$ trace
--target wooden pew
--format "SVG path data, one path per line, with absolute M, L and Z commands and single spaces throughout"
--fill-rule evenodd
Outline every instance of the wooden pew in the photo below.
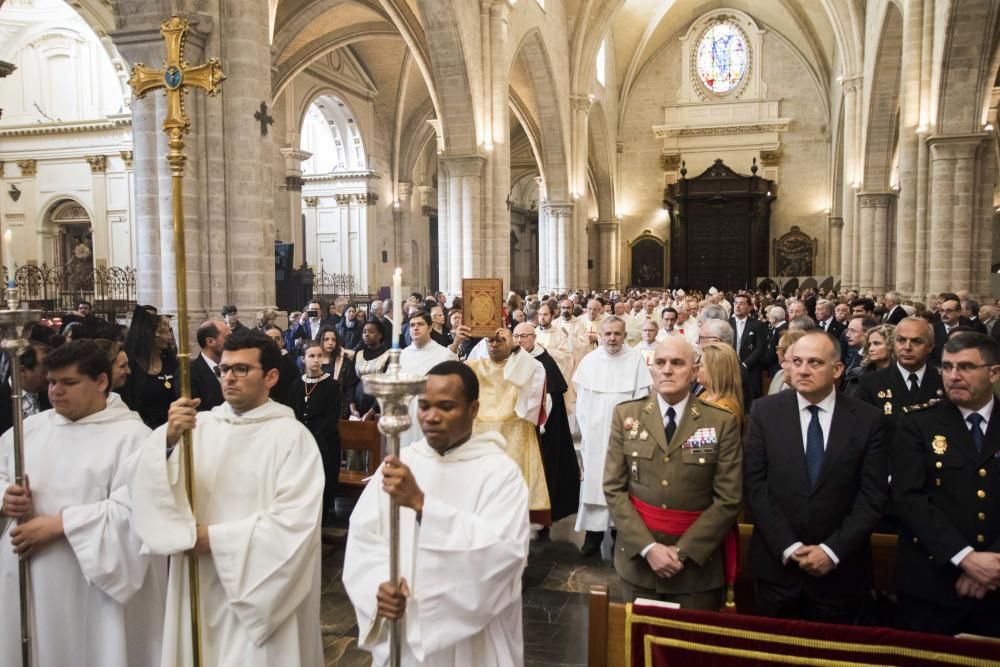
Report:
M 624 645 L 625 637 L 625 605 L 621 602 L 612 602 L 609 598 L 607 586 L 592 586 L 589 596 L 588 665 L 592 667 L 625 667 Z M 897 536 L 888 534 L 874 534 L 871 539 L 875 589 L 884 592 L 895 592 L 894 572 Z M 753 528 L 752 524 L 740 524 L 740 550 L 742 567 L 736 583 L 736 601 L 740 613 L 754 613 L 753 582 L 746 567 L 749 543 Z
M 339 477 L 339 493 L 343 496 L 348 496 L 356 498 L 360 495 L 366 484 L 365 480 L 376 472 L 382 460 L 382 438 L 375 421 L 345 421 L 338 421 L 338 429 L 340 436 L 342 453 L 349 451 L 357 451 L 366 463 L 365 470 L 341 470 Z

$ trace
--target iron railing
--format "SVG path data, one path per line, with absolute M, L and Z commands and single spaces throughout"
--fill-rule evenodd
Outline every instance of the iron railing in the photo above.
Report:
M 16 268 L 15 277 L 21 301 L 28 303 L 29 308 L 42 310 L 46 315 L 59 315 L 76 310 L 81 301 L 91 302 L 95 314 L 108 316 L 111 320 L 129 315 L 136 304 L 137 295 L 136 282 L 136 269 L 129 267 L 90 267 L 71 262 L 65 265 L 25 265 Z M 9 279 L 8 268 L 2 266 L 4 285 Z

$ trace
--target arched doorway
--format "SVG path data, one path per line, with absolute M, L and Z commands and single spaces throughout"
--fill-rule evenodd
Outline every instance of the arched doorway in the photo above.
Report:
M 56 246 L 53 260 L 56 264 L 73 268 L 75 272 L 83 273 L 92 272 L 94 267 L 93 244 L 93 231 L 91 219 L 85 208 L 74 200 L 63 200 L 51 209 L 48 227 L 55 232 Z
M 629 244 L 630 254 L 630 266 L 631 272 L 629 284 L 634 287 L 659 288 L 666 286 L 664 269 L 665 265 L 665 243 L 648 230 L 644 230 L 643 234 Z

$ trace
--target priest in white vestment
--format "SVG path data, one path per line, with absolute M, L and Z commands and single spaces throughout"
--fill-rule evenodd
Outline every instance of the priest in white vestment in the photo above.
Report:
M 431 338 L 432 317 L 423 311 L 414 311 L 408 321 L 412 343 L 402 350 L 400 356 L 400 365 L 402 373 L 424 376 L 433 366 L 445 361 L 457 361 L 457 355 Z M 405 448 L 422 437 L 416 416 L 416 400 L 410 406 L 411 427 L 400 435 L 400 447 Z
M 29 604 L 33 664 L 39 667 L 70 665 L 99 665 L 103 667 L 140 667 L 158 664 L 164 605 L 166 560 L 141 555 L 141 543 L 132 526 L 128 482 L 135 455 L 150 432 L 141 419 L 121 402 L 106 399 L 112 371 L 104 352 L 90 339 L 70 342 L 48 354 L 42 363 L 47 372 L 52 409 L 29 417 L 24 424 L 24 461 L 28 482 L 25 489 L 14 484 L 13 431 L 9 429 L 0 441 L 0 488 L 6 490 L 0 517 L 0 665 L 21 665 L 18 559 L 15 548 L 29 559 Z M 15 521 L 23 516 L 27 520 L 18 526 Z
M 155 431 L 145 442 L 132 486 L 135 527 L 152 553 L 172 555 L 161 667 L 192 665 L 187 551 L 192 550 L 199 556 L 203 662 L 213 667 L 317 667 L 324 664 L 320 625 L 320 522 L 324 477 L 318 446 L 307 428 L 296 420 L 291 409 L 269 400 L 268 393 L 278 379 L 280 352 L 266 335 L 254 331 L 228 337 L 216 372 L 221 378 L 225 403 L 208 412 L 196 412 L 197 400 L 180 399 L 172 404 L 167 423 Z M 192 429 L 197 515 L 193 516 L 186 495 L 181 455 L 186 455 L 181 434 Z
M 372 652 L 375 667 L 389 664 L 388 619 L 401 618 L 402 662 L 404 666 L 453 667 L 507 667 L 523 665 L 521 579 L 527 560 L 529 540 L 528 493 L 521 470 L 505 452 L 506 442 L 498 432 L 472 436 L 473 423 L 478 409 L 478 382 L 472 370 L 456 361 L 432 368 L 424 392 L 418 399 L 420 424 L 426 437 L 401 452 L 399 460 L 389 456 L 362 493 L 351 517 L 343 573 L 344 585 L 356 611 L 360 647 Z M 389 502 L 391 495 L 400 503 L 400 587 L 389 584 Z
M 576 529 L 588 532 L 582 550 L 587 555 L 598 552 L 610 519 L 603 490 L 603 476 L 614 408 L 619 403 L 647 396 L 652 383 L 652 378 L 643 356 L 634 348 L 624 345 L 625 325 L 619 318 L 611 316 L 602 323 L 602 346 L 586 356 L 576 370 L 573 381 L 577 389 L 577 418 L 582 436 L 581 455 L 584 469 L 579 512 L 577 516 Z

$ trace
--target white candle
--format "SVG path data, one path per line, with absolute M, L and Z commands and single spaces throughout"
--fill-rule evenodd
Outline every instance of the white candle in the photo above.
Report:
M 14 287 L 14 272 L 12 246 L 13 238 L 12 230 L 8 229 L 3 233 L 3 252 L 0 256 L 0 261 L 7 261 L 12 263 L 8 268 L 9 276 L 8 287 Z
M 392 300 L 392 317 L 394 326 L 397 328 L 393 335 L 392 348 L 399 348 L 399 338 L 402 331 L 402 311 L 401 288 L 401 268 L 397 267 L 393 275 L 393 279 L 391 296 Z

